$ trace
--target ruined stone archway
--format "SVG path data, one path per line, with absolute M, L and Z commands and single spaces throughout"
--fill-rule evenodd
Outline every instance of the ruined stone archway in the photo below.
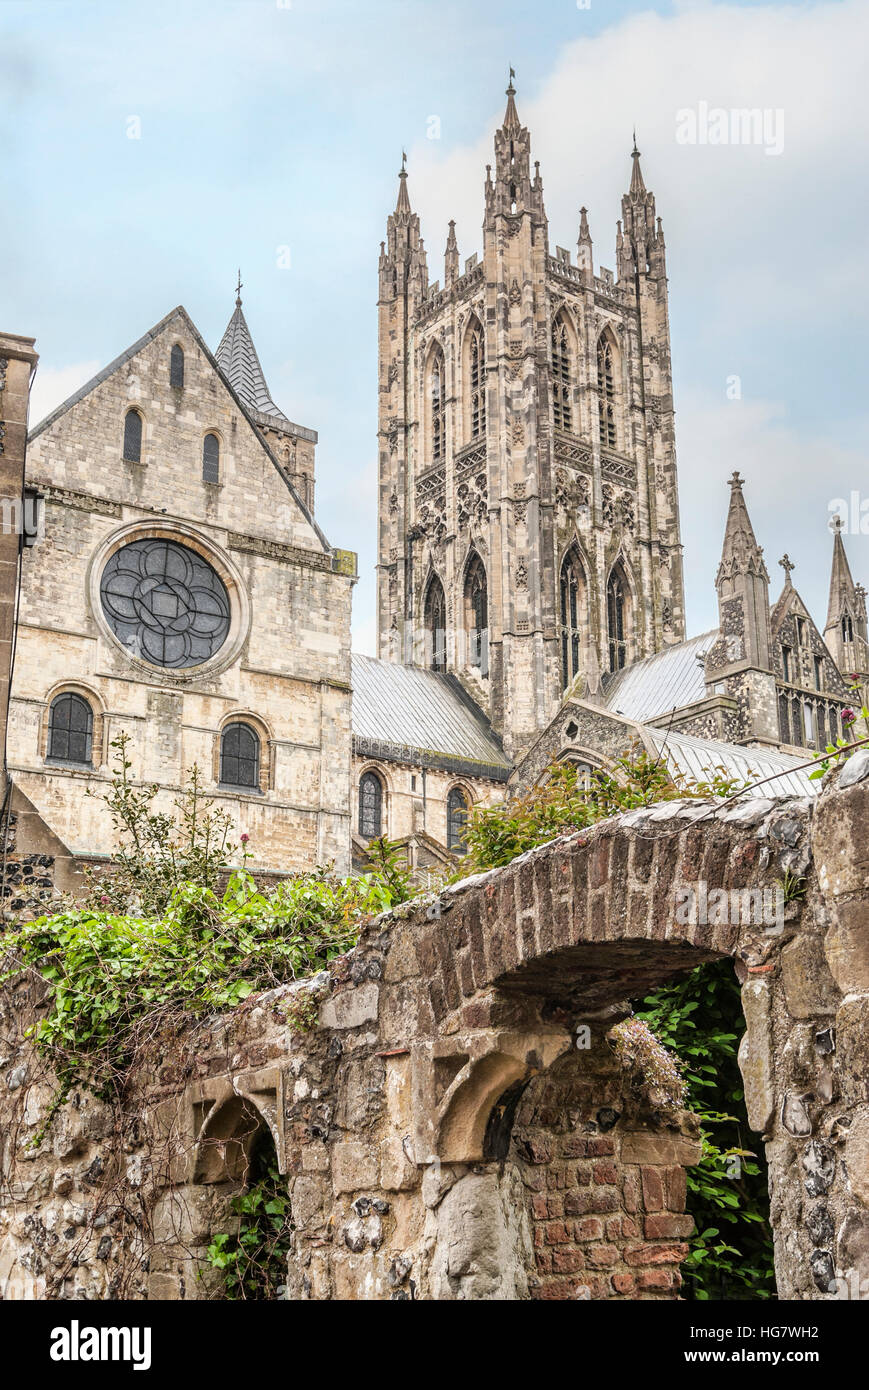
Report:
M 138 1181 L 150 1204 L 155 1250 L 148 1296 L 198 1297 L 164 1211 L 184 1193 L 203 1204 L 220 1183 L 199 1183 L 202 1135 L 217 1131 L 218 1103 L 254 1108 L 268 1120 L 288 1186 L 296 1235 L 287 1281 L 294 1299 L 676 1297 L 688 1223 L 683 1209 L 685 1172 L 698 1150 L 692 1118 L 632 1109 L 604 1038 L 624 999 L 641 997 L 673 974 L 722 957 L 733 959 L 742 988 L 747 1034 L 740 1051 L 750 1123 L 768 1147 L 779 1296 L 806 1299 L 837 1296 L 835 1280 L 869 1280 L 869 897 L 863 851 L 869 791 L 857 768 L 830 784 L 819 802 L 754 800 L 731 809 L 691 801 L 630 813 L 537 849 L 507 866 L 385 915 L 367 926 L 356 948 L 313 982 L 287 986 L 250 999 L 204 1032 L 183 1036 L 156 1061 L 141 1120 L 145 1132 L 170 1134 L 173 1162 Z M 778 927 L 676 912 L 677 895 L 699 884 L 733 893 L 772 887 L 787 874 L 793 891 Z M 56 1159 L 46 1152 L 28 1162 L 28 1196 L 2 1212 L 20 1258 L 38 1262 L 30 1232 L 51 1217 Z M 299 989 L 321 996 L 319 1027 L 300 1034 L 288 1022 Z M 84 1172 L 100 1141 L 85 1135 L 79 1164 Z M 587 1027 L 594 1042 L 584 1055 L 574 1046 L 578 1027 Z M 13 1068 L 26 1061 L 28 1044 L 23 1038 Z M 93 1200 L 83 1185 L 69 1199 Z

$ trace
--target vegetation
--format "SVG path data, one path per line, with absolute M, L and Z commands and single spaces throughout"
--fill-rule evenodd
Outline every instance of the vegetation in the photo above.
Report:
M 90 875 L 84 897 L 36 920 L 13 925 L 0 934 L 1 983 L 35 970 L 51 985 L 48 1007 L 34 1031 L 34 1045 L 47 1056 L 60 1081 L 54 1109 L 80 1083 L 107 1100 L 121 1100 L 139 1050 L 165 1029 L 237 1005 L 253 992 L 314 974 L 353 946 L 365 918 L 408 901 L 416 891 L 399 848 L 382 839 L 374 843 L 366 873 L 342 879 L 325 868 L 291 878 L 261 892 L 248 867 L 247 835 L 233 843 L 231 821 L 206 798 L 196 768 L 171 813 L 157 808 L 158 786 L 138 787 L 132 781 L 125 739 L 113 744 L 118 759 L 107 800 L 121 847 L 110 872 Z M 628 1073 L 642 1071 L 667 1106 L 686 1103 L 702 1118 L 703 1160 L 689 1175 L 690 1203 L 698 1229 L 686 1267 L 691 1297 L 774 1297 L 764 1161 L 743 1146 L 742 1091 L 735 1046 L 743 1027 L 738 988 L 729 963 L 695 971 L 643 1000 L 636 1017 L 613 1039 Z M 464 829 L 468 850 L 460 874 L 504 865 L 525 851 L 571 830 L 581 830 L 615 813 L 677 798 L 734 796 L 746 788 L 716 767 L 700 782 L 671 772 L 641 749 L 620 757 L 611 772 L 582 773 L 573 764 L 555 764 L 542 785 L 502 803 L 473 810 Z M 245 1191 L 233 1200 L 239 1228 L 215 1237 L 208 1256 L 223 1271 L 232 1297 L 270 1297 L 286 1266 L 287 1204 L 272 1156 L 252 1171 Z M 314 1027 L 317 1013 L 310 997 L 287 1005 L 292 1027 Z M 790 901 L 805 891 L 800 880 L 782 884 Z M 819 771 L 846 746 L 839 739 Z M 869 719 L 865 707 L 848 722 Z M 681 1073 L 667 1050 L 681 1059 Z
M 290 1206 L 286 1179 L 279 1174 L 273 1143 L 267 1134 L 262 1134 L 259 1142 L 254 1144 L 245 1188 L 231 1199 L 230 1207 L 237 1219 L 234 1231 L 216 1234 L 208 1248 L 207 1256 L 210 1266 L 223 1272 L 225 1298 L 231 1300 L 272 1300 L 281 1296 L 287 1277 L 287 1263 L 292 1237 Z

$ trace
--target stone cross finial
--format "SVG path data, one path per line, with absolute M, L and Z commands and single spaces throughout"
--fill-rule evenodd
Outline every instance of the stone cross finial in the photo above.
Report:
M 786 583 L 790 584 L 790 577 L 791 573 L 795 568 L 795 564 L 791 562 L 787 553 L 785 553 L 778 563 L 784 569 L 786 577 Z
M 842 531 L 844 524 L 842 517 L 840 513 L 836 513 L 831 520 L 831 524 L 833 531 L 837 534 Z
M 729 484 L 732 489 L 741 488 L 744 480 L 740 475 L 738 470 L 734 470 L 733 474 L 729 480 Z

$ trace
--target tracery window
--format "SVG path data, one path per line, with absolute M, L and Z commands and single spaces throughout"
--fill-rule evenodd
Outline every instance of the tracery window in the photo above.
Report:
M 565 557 L 560 570 L 560 595 L 562 686 L 565 690 L 576 677 L 581 668 L 582 650 L 580 621 L 581 609 L 585 594 L 584 573 L 578 556 L 573 548 Z
M 166 668 L 186 668 L 206 661 L 220 649 L 229 633 L 231 613 L 229 595 L 219 575 L 205 559 L 192 549 L 175 541 L 155 538 L 132 541 L 118 550 L 109 559 L 101 575 L 100 596 L 104 615 L 113 633 L 132 655 Z
M 551 340 L 552 358 L 552 383 L 554 422 L 556 428 L 568 431 L 572 430 L 571 371 L 571 361 L 569 331 L 562 315 L 555 319 L 552 328 Z
M 467 846 L 464 839 L 465 829 L 468 813 L 468 800 L 461 787 L 453 787 L 448 794 L 447 809 L 447 848 L 456 854 L 463 855 L 467 852 Z
M 627 652 L 626 629 L 626 590 L 623 576 L 615 569 L 610 576 L 607 587 L 607 614 L 609 653 L 609 668 L 611 672 L 622 669 L 626 663 Z
M 360 780 L 359 789 L 359 834 L 366 839 L 378 839 L 382 833 L 383 784 L 375 772 L 367 771 Z
M 477 320 L 470 330 L 469 357 L 470 421 L 470 433 L 472 438 L 481 437 L 486 431 L 485 341 L 482 327 Z
M 433 355 L 430 371 L 430 400 L 432 459 L 438 461 L 444 458 L 446 450 L 446 394 L 445 363 L 442 350 L 437 349 Z
M 426 657 L 428 666 L 435 671 L 446 671 L 446 607 L 443 587 L 438 577 L 432 576 L 426 595 L 424 620 L 427 648 Z
M 612 343 L 607 334 L 602 334 L 598 342 L 597 355 L 598 377 L 599 425 L 601 444 L 609 448 L 615 448 L 617 440 L 615 418 L 615 390 L 614 359 Z
M 468 565 L 465 584 L 465 598 L 468 628 L 469 664 L 479 668 L 484 676 L 488 674 L 488 610 L 486 573 L 482 561 L 478 555 L 473 555 Z

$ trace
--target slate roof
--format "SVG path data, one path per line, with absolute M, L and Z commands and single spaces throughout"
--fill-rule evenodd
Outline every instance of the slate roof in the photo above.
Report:
M 630 719 L 642 722 L 707 698 L 703 666 L 699 659 L 709 650 L 719 635 L 716 629 L 699 636 L 669 647 L 614 674 L 605 677 L 602 684 L 602 698 L 607 708 Z
M 727 774 L 740 780 L 758 781 L 775 775 L 775 780 L 751 790 L 747 795 L 753 797 L 815 796 L 819 790 L 819 782 L 808 777 L 809 769 L 795 771 L 804 758 L 767 749 L 758 750 L 655 728 L 646 727 L 644 732 L 654 745 L 658 756 L 662 754 L 669 770 L 702 780 L 714 769 L 723 768 Z
M 241 305 L 241 301 L 237 299 L 234 311 L 215 354 L 216 360 L 224 376 L 244 403 L 251 409 L 284 424 L 289 424 L 287 418 L 272 400 L 264 375 Z
M 380 757 L 505 781 L 512 766 L 487 721 L 454 676 L 353 653 L 352 660 L 352 726 L 355 751 L 364 756 Z

